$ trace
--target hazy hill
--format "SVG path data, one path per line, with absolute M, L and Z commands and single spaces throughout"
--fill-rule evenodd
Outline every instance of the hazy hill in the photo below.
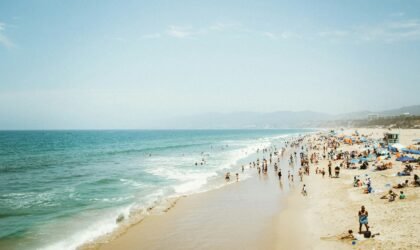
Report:
M 165 121 L 160 128 L 194 129 L 216 129 L 239 128 L 279 128 L 302 127 L 316 127 L 321 126 L 327 121 L 351 120 L 360 119 L 366 119 L 369 114 L 377 114 L 383 116 L 391 116 L 400 115 L 404 113 L 409 113 L 413 115 L 420 115 L 420 105 L 405 107 L 397 109 L 389 110 L 377 112 L 367 111 L 356 112 L 337 115 L 333 115 L 325 113 L 309 111 L 291 112 L 293 111 L 281 111 L 265 113 L 251 112 L 219 113 L 204 113 L 206 114 L 179 117 Z

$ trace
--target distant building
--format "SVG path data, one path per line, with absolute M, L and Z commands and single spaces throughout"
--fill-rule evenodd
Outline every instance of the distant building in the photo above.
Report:
M 390 144 L 399 143 L 399 133 L 395 133 L 389 132 L 387 133 L 385 133 L 385 135 L 384 139 L 387 144 Z

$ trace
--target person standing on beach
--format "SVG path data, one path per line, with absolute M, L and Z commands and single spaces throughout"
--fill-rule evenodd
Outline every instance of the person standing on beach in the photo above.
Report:
M 304 184 L 302 188 L 302 194 L 303 196 L 307 196 L 306 184 Z
M 332 168 L 331 170 L 332 165 L 331 161 L 329 161 L 328 166 L 329 177 L 332 177 Z
M 282 174 L 280 169 L 278 173 L 279 180 L 281 180 Z
M 362 231 L 362 225 L 365 225 L 366 229 L 366 231 L 369 231 L 368 220 L 368 212 L 363 205 L 362 207 L 361 205 L 361 209 L 358 213 L 359 219 L 359 232 L 361 235 Z
M 299 170 L 299 175 L 301 183 L 303 180 L 303 171 L 301 167 Z

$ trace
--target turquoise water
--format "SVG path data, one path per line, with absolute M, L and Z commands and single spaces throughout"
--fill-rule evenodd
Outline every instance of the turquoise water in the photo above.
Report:
M 252 130 L 134 131 L 0 131 L 0 249 L 73 249 L 83 243 L 115 230 L 118 226 L 116 221 L 118 217 L 131 218 L 135 214 L 146 214 L 146 208 L 156 205 L 168 198 L 212 189 L 221 184 L 223 174 L 240 161 L 255 152 L 256 148 L 268 147 L 273 143 L 285 136 L 305 132 L 304 130 Z

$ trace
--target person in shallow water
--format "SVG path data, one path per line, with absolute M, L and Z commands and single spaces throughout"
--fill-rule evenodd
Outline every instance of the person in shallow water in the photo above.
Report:
M 368 212 L 363 205 L 362 207 L 361 205 L 361 209 L 358 213 L 359 219 L 359 233 L 362 233 L 362 225 L 365 225 L 367 231 L 369 230 L 368 221 Z

